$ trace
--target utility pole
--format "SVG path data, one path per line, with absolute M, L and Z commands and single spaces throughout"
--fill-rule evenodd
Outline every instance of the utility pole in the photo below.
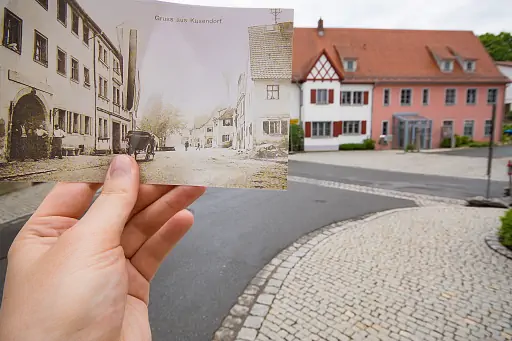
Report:
M 491 177 L 492 165 L 494 141 L 495 132 L 496 110 L 496 104 L 493 104 L 492 111 L 491 127 L 491 131 L 489 145 L 488 161 L 487 174 L 487 183 L 486 198 L 489 199 L 490 195 Z
M 277 8 L 272 8 L 271 10 L 270 8 L 270 13 L 273 15 L 274 19 L 274 23 L 277 24 L 278 22 L 279 16 L 282 12 L 282 10 Z

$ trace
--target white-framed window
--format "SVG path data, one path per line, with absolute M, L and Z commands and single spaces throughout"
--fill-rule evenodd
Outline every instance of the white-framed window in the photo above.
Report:
M 441 62 L 442 67 L 442 71 L 445 72 L 449 72 L 453 71 L 453 61 L 451 60 L 445 60 Z
M 464 70 L 467 72 L 474 72 L 475 70 L 475 61 L 470 60 L 466 60 L 464 63 Z
M 71 79 L 76 82 L 79 82 L 79 61 L 76 59 L 72 57 L 71 58 Z
M 429 104 L 430 96 L 430 90 L 426 88 L 422 90 L 422 103 L 423 105 L 427 105 Z
M 389 106 L 390 104 L 390 89 L 384 89 L 383 92 L 383 105 L 385 106 Z
M 476 104 L 477 100 L 477 89 L 467 89 L 466 104 Z
M 114 85 L 113 86 L 113 104 L 119 106 L 120 104 L 120 91 L 118 86 Z
M 360 134 L 361 130 L 361 122 L 359 121 L 343 121 L 343 134 Z
M 35 0 L 46 10 L 48 10 L 48 0 Z
M 342 91 L 341 94 L 341 101 L 343 105 L 350 105 L 351 103 L 351 94 L 353 94 L 349 91 Z
M 63 76 L 66 76 L 67 74 L 67 56 L 66 52 L 61 49 L 57 47 L 57 73 L 58 73 Z
M 312 122 L 312 137 L 331 137 L 332 135 L 332 122 Z
M 116 74 L 120 75 L 120 64 L 116 57 L 114 57 L 113 60 L 113 70 Z
M 88 46 L 89 46 L 90 34 L 90 30 L 88 25 L 87 25 L 85 21 L 83 21 L 83 42 Z
M 363 104 L 363 92 L 361 91 L 355 91 L 353 94 L 353 104 L 359 104 L 359 105 Z
M 465 120 L 464 123 L 463 135 L 468 137 L 472 138 L 474 133 L 474 120 Z
M 46 68 L 48 65 L 48 39 L 42 34 L 36 30 L 35 29 L 34 50 L 34 57 L 33 55 L 34 60 L 40 64 L 44 65 Z
M 227 118 L 229 119 L 223 119 L 223 126 L 232 126 L 233 124 L 233 119 L 231 118 Z
M 85 133 L 86 135 L 90 135 L 91 134 L 91 130 L 90 127 L 91 129 L 90 122 L 91 118 L 89 116 L 85 116 Z
M 72 22 L 71 29 L 73 33 L 77 36 L 79 35 L 79 18 L 78 14 L 74 11 L 72 11 Z
M 353 72 L 355 71 L 357 66 L 357 62 L 354 60 L 348 59 L 343 61 L 343 64 L 345 71 L 349 72 Z
M 79 133 L 80 131 L 80 115 L 77 113 L 73 113 L 73 133 Z
M 67 125 L 66 132 L 71 134 L 73 131 L 73 113 L 69 111 L 67 111 Z
M 267 100 L 278 100 L 279 98 L 279 85 L 267 85 Z
M 3 45 L 9 49 L 21 55 L 22 41 L 22 34 L 23 32 L 22 27 L 23 23 L 22 19 L 17 16 L 6 8 L 5 7 L 4 12 L 3 38 L 2 41 Z
M 484 135 L 487 137 L 491 136 L 492 130 L 492 120 L 486 120 L 485 122 L 484 131 Z
M 89 87 L 90 87 L 90 72 L 89 68 L 88 68 L 84 66 L 84 86 Z
M 263 130 L 264 134 L 269 135 L 287 135 L 288 133 L 288 127 L 289 121 L 287 120 L 281 120 L 276 119 L 272 120 L 264 120 L 263 123 Z
M 65 0 L 57 0 L 57 20 L 65 26 L 67 26 L 67 1 Z
M 448 105 L 452 105 L 456 104 L 456 89 L 446 89 L 445 92 L 445 104 Z
M 389 133 L 389 121 L 382 121 L 381 128 L 381 135 L 383 135 L 387 136 Z
M 328 104 L 328 90 L 326 89 L 318 89 L 316 92 L 316 104 Z
M 104 84 L 103 89 L 104 93 L 103 91 L 103 96 L 106 98 L 108 98 L 108 83 L 107 79 L 105 79 L 103 80 Z
M 206 130 L 207 133 L 209 133 L 213 132 L 213 128 L 211 127 L 207 127 Z
M 496 104 L 497 102 L 498 89 L 494 88 L 490 89 L 488 89 L 487 103 L 490 104 Z
M 400 98 L 400 102 L 402 106 L 407 106 L 412 104 L 412 89 L 402 89 L 401 92 Z
M 104 135 L 103 136 L 104 138 L 108 138 L 109 136 L 108 125 L 108 121 L 105 119 L 104 118 L 103 125 L 103 131 Z
M 222 142 L 229 142 L 230 140 L 230 135 L 228 134 L 224 134 L 226 135 L 222 135 Z

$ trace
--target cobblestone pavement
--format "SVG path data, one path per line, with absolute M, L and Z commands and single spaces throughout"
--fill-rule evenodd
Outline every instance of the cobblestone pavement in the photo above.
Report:
M 498 209 L 472 208 L 453 206 L 411 208 L 382 212 L 360 220 L 333 224 L 304 237 L 282 252 L 260 271 L 239 298 L 215 335 L 213 340 L 256 340 L 260 341 L 323 340 L 512 340 L 512 261 L 488 247 L 484 239 L 499 226 L 499 217 L 505 211 Z
M 46 176 L 41 173 L 60 171 L 69 172 L 90 168 L 103 167 L 108 166 L 113 156 L 98 156 L 83 155 L 79 156 L 66 156 L 61 159 L 45 159 L 37 161 L 28 161 L 22 162 L 16 161 L 3 164 L 0 164 L 0 180 L 5 179 L 9 179 L 14 177 L 19 178 L 23 175 L 32 175 L 33 178 L 44 177 Z M 39 180 L 42 181 L 49 181 L 47 180 Z
M 290 160 L 363 168 L 397 172 L 455 177 L 461 178 L 486 179 L 487 167 L 487 158 L 459 156 L 455 157 L 451 155 L 428 153 L 429 152 L 413 153 L 405 153 L 401 151 L 392 150 L 390 151 L 355 151 L 333 152 L 311 153 L 300 153 L 288 156 Z M 491 179 L 495 181 L 508 181 L 507 166 L 508 158 L 493 159 L 493 169 Z
M 143 155 L 138 157 L 141 174 L 141 182 L 159 184 L 175 184 L 198 185 L 214 187 L 255 187 L 252 176 L 263 168 L 267 169 L 275 163 L 267 161 L 244 159 L 232 149 L 209 149 L 181 151 L 157 152 L 153 160 L 145 161 Z M 42 174 L 31 175 L 22 177 L 23 181 L 70 181 L 103 182 L 112 155 L 104 158 L 102 162 L 95 164 L 91 163 L 91 167 L 85 168 L 59 168 L 55 171 Z M 287 172 L 279 172 L 279 176 L 286 179 Z M 84 158 L 84 156 L 79 156 L 75 159 Z

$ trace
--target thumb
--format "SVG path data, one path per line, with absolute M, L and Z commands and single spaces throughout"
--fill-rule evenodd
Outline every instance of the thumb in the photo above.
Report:
M 139 187 L 139 169 L 135 160 L 127 155 L 120 155 L 115 157 L 110 166 L 101 192 L 97 199 L 80 221 L 76 224 L 74 228 L 77 233 L 82 234 L 87 239 L 93 239 L 94 244 L 98 247 L 105 249 L 115 248 L 120 245 L 121 235 L 131 212 L 135 205 L 137 198 Z

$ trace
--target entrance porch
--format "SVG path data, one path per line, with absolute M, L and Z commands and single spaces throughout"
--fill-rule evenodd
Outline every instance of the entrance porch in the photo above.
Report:
M 401 114 L 394 114 L 392 119 L 393 133 L 392 149 L 401 149 L 406 150 L 409 145 L 415 145 L 418 138 L 421 149 L 432 149 L 432 120 L 415 113 L 403 113 Z

